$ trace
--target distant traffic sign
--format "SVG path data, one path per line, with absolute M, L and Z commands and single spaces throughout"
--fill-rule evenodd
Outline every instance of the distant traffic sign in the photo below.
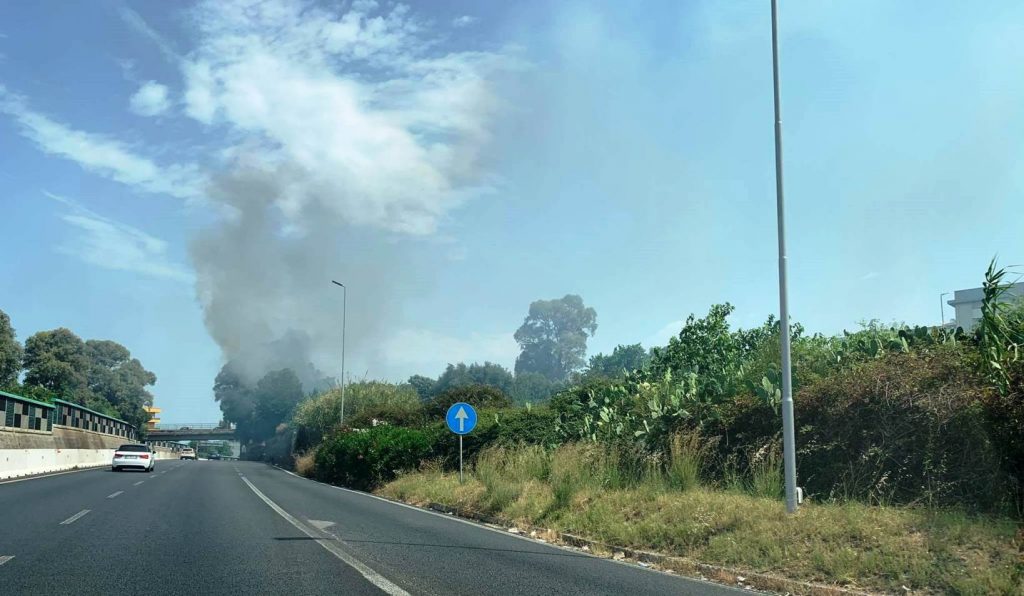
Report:
M 477 414 L 474 408 L 468 404 L 463 402 L 459 402 L 454 404 L 447 410 L 446 421 L 449 428 L 454 434 L 463 435 L 469 434 L 477 424 Z

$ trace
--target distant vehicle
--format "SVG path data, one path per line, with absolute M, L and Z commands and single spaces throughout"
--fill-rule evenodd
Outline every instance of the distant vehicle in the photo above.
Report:
M 195 461 L 197 458 L 195 450 L 192 448 L 184 448 L 180 454 L 180 460 L 186 460 L 190 459 Z
M 222 458 L 223 457 L 219 454 L 215 453 L 210 455 L 208 459 L 213 460 L 221 460 Z
M 111 467 L 112 471 L 116 472 L 126 468 L 141 469 L 146 472 L 152 472 L 155 467 L 155 454 L 148 445 L 140 444 L 126 444 L 120 446 L 115 452 L 112 461 Z

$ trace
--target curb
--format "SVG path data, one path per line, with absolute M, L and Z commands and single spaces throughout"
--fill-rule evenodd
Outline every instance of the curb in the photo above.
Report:
M 569 533 L 534 527 L 523 527 L 503 519 L 466 509 L 461 509 L 430 501 L 426 506 L 422 508 L 508 529 L 512 533 L 524 534 L 531 537 L 544 536 L 555 536 L 559 543 L 578 548 L 599 556 L 606 553 L 608 558 L 619 560 L 628 560 L 649 566 L 655 565 L 663 571 L 673 572 L 732 586 L 788 594 L 796 594 L 812 596 L 872 596 L 872 593 L 831 585 L 795 580 L 772 574 L 741 570 L 703 563 L 687 558 L 608 544 Z

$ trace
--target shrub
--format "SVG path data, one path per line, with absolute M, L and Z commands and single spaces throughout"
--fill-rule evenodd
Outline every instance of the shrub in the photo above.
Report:
M 315 456 L 316 476 L 322 480 L 362 490 L 368 490 L 394 479 L 399 472 L 417 468 L 422 460 L 430 454 L 430 444 L 427 434 L 420 430 L 389 426 L 379 426 L 357 431 L 339 431 L 327 438 L 318 449 Z
M 547 407 L 532 407 L 528 409 L 507 409 L 495 412 L 497 429 L 495 440 L 497 444 L 504 445 L 524 444 L 529 445 L 540 445 L 552 447 L 559 443 L 557 428 L 558 418 L 555 412 Z
M 315 461 L 316 451 L 312 450 L 302 454 L 298 454 L 294 455 L 294 468 L 296 473 L 304 477 L 313 477 L 315 474 Z
M 401 403 L 388 403 L 370 404 L 362 408 L 358 413 L 346 418 L 346 425 L 353 428 L 363 428 L 370 427 L 383 422 L 394 426 L 417 427 L 422 425 L 425 419 L 423 406 L 419 403 L 406 401 Z
M 367 425 L 375 414 L 393 424 L 416 421 L 422 410 L 416 390 L 410 385 L 400 385 L 384 382 L 370 381 L 347 385 L 345 395 L 345 419 L 348 426 Z M 315 445 L 339 426 L 341 406 L 341 388 L 334 388 L 299 403 L 292 421 L 299 431 L 297 448 L 302 449 Z
M 487 385 L 463 385 L 451 388 L 436 396 L 427 403 L 425 412 L 428 417 L 443 417 L 452 405 L 459 402 L 468 403 L 478 410 L 489 408 L 506 408 L 512 405 L 511 401 L 507 395 L 497 388 Z
M 798 394 L 796 401 L 798 464 L 802 483 L 810 494 L 861 499 L 869 502 L 920 503 L 931 505 L 961 505 L 974 509 L 998 509 L 1004 505 L 1009 489 L 1006 475 L 1001 468 L 999 445 L 994 445 L 983 403 L 991 391 L 969 362 L 963 347 L 942 346 L 927 353 L 896 353 L 861 365 L 814 384 Z

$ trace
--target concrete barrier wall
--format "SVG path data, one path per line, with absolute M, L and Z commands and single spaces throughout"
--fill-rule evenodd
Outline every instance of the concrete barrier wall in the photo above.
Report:
M 93 467 L 108 466 L 117 447 L 131 441 L 95 432 L 55 425 L 52 432 L 0 429 L 0 479 Z M 177 453 L 171 448 L 159 446 L 155 448 L 157 459 L 177 459 Z
M 109 465 L 117 447 L 123 444 L 137 442 L 137 430 L 125 421 L 55 398 L 52 403 L 41 402 L 0 390 L 0 479 Z M 162 443 L 155 447 L 156 459 L 176 459 L 179 448 L 172 444 Z

